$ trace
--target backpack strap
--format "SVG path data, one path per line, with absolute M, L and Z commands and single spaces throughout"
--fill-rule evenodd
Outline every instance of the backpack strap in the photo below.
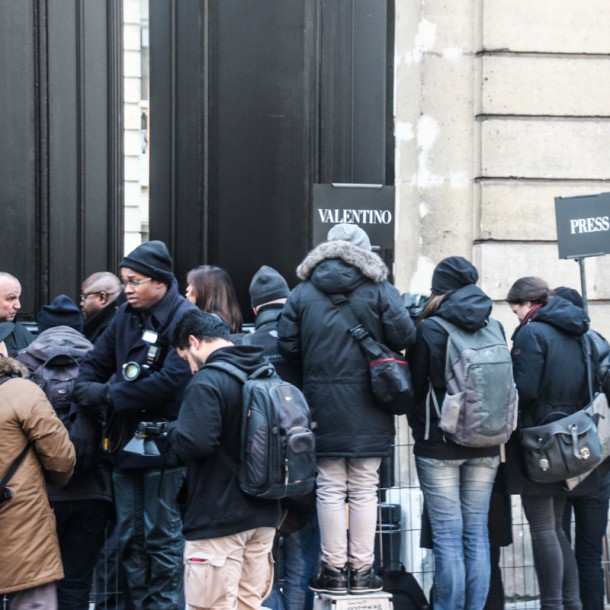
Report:
M 440 420 L 441 415 L 436 394 L 430 382 L 428 392 L 426 398 L 426 416 L 425 427 L 424 440 L 428 440 L 430 435 L 430 427 L 431 423 L 430 412 L 430 400 L 432 397 L 432 402 L 436 413 L 439 420 Z
M 252 373 L 248 374 L 237 366 L 224 360 L 218 361 L 203 365 L 205 367 L 221 370 L 232 376 L 242 383 L 245 383 L 249 379 L 253 379 L 263 377 L 270 377 L 274 375 L 275 371 L 275 367 L 270 363 L 261 366 Z M 238 466 L 231 458 L 224 448 L 219 444 L 217 450 L 219 455 L 235 476 L 239 477 L 239 471 Z

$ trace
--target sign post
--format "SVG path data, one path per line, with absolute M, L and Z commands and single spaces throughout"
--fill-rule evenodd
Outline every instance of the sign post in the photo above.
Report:
M 610 252 L 610 192 L 595 195 L 567 197 L 555 197 L 555 204 L 559 258 L 578 260 L 581 278 L 581 290 L 584 309 L 588 309 L 587 300 L 585 266 L 584 259 L 593 256 L 600 256 Z

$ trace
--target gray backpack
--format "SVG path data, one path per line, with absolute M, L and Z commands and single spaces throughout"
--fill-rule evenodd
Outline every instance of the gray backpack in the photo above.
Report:
M 493 319 L 483 328 L 474 332 L 468 332 L 435 315 L 432 319 L 447 331 L 448 338 L 445 368 L 446 394 L 440 410 L 434 389 L 430 386 L 426 402 L 426 439 L 429 435 L 431 400 L 439 419 L 439 426 L 447 438 L 458 444 L 470 447 L 489 447 L 501 445 L 506 442 L 517 425 L 518 399 L 516 387 L 514 382 L 511 356 L 499 322 Z

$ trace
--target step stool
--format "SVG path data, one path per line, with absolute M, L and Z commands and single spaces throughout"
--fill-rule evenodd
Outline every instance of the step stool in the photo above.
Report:
M 381 591 L 372 593 L 357 595 L 352 594 L 344 595 L 336 595 L 323 593 L 316 595 L 313 610 L 393 610 L 392 595 L 389 593 Z

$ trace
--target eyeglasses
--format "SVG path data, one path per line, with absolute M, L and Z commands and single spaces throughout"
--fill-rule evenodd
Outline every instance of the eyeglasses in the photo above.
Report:
M 95 295 L 102 294 L 106 294 L 106 291 L 97 291 L 95 292 L 86 293 L 78 295 L 81 302 L 86 300 L 89 297 Z
M 152 278 L 144 278 L 142 279 L 125 281 L 121 282 L 121 287 L 123 290 L 127 287 L 130 286 L 133 288 L 137 288 L 141 285 L 147 282 L 152 281 Z

